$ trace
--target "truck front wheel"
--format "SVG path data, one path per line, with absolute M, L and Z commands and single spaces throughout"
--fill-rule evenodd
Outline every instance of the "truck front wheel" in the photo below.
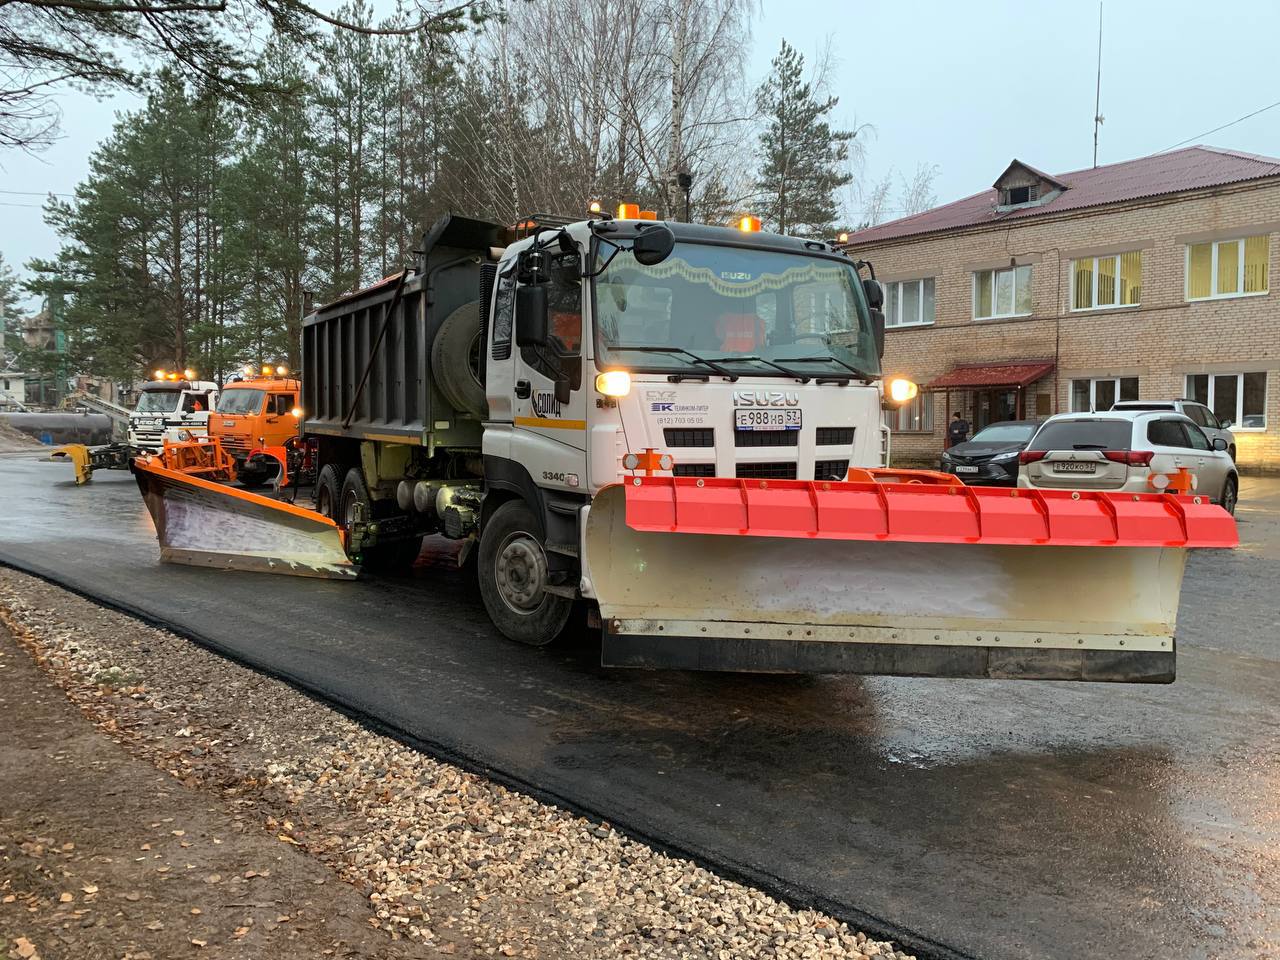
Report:
M 478 552 L 478 572 L 481 595 L 491 620 L 506 637 L 526 645 L 541 646 L 551 642 L 562 632 L 569 618 L 573 604 L 571 599 L 547 592 L 548 562 L 533 513 L 523 501 L 513 500 L 499 506 L 482 530 Z

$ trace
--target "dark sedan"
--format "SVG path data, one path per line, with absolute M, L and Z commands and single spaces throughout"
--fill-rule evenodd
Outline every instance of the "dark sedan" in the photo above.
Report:
M 951 447 L 943 452 L 941 458 L 941 469 L 962 479 L 966 484 L 1016 486 L 1019 467 L 1018 453 L 1027 446 L 1041 422 L 1035 420 L 996 422 L 981 430 L 971 439 Z

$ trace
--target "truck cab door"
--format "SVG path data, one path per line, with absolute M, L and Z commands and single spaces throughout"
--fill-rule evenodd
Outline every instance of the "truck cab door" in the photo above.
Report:
M 586 477 L 586 395 L 588 391 L 583 367 L 584 315 L 582 299 L 584 286 L 576 277 L 576 270 L 561 268 L 578 262 L 575 254 L 551 258 L 550 279 L 542 281 L 547 293 L 549 339 L 544 344 L 515 347 L 512 392 L 512 458 L 522 463 L 540 486 L 579 490 Z

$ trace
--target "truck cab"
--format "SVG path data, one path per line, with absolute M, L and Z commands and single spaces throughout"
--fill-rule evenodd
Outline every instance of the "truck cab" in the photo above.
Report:
M 183 378 L 170 374 L 144 384 L 135 407 L 129 418 L 128 439 L 129 446 L 150 451 L 159 451 L 167 434 L 174 437 L 180 431 L 187 431 L 192 438 L 205 437 L 210 413 L 217 406 L 219 391 L 216 383 Z
M 209 436 L 219 440 L 223 449 L 235 459 L 238 477 L 245 486 L 258 486 L 275 476 L 277 465 L 274 459 L 256 454 L 269 448 L 279 448 L 298 434 L 299 398 L 302 385 L 298 379 L 278 375 L 237 379 L 226 384 L 221 394 L 217 413 L 209 420 Z

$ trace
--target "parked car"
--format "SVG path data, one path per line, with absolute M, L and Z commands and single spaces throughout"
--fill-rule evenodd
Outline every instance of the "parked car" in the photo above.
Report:
M 958 476 L 970 485 L 1016 485 L 1019 465 L 1018 455 L 1025 447 L 1042 421 L 1036 420 L 1016 420 L 995 423 L 983 428 L 971 439 L 948 448 L 941 454 L 941 470 Z
M 1020 455 L 1019 488 L 1029 488 L 1153 492 L 1163 488 L 1179 468 L 1187 468 L 1195 478 L 1195 490 L 1234 513 L 1239 487 L 1238 473 L 1221 437 L 1211 441 L 1199 425 L 1186 416 L 1170 411 L 1113 410 L 1105 413 L 1056 415 L 1045 421 Z
M 1183 398 L 1165 401 L 1155 400 L 1136 400 L 1116 402 L 1110 409 L 1118 410 L 1173 411 L 1185 415 L 1202 428 L 1211 441 L 1220 436 L 1227 444 L 1227 451 L 1234 462 L 1236 455 L 1236 438 L 1229 428 L 1233 424 L 1220 421 L 1208 406 L 1200 402 Z M 1246 417 L 1243 426 L 1250 426 L 1250 417 Z

